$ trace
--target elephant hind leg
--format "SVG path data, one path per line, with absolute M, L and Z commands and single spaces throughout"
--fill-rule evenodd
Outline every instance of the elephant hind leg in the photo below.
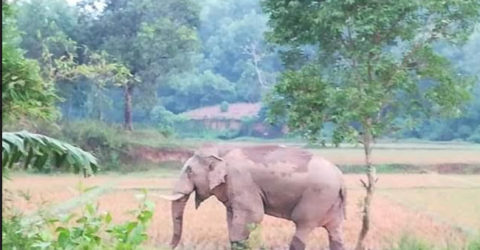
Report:
M 344 244 L 343 231 L 343 218 L 339 220 L 334 220 L 330 222 L 324 226 L 327 231 L 328 231 L 329 241 L 329 246 L 330 250 L 344 250 L 345 248 Z
M 290 244 L 289 250 L 303 250 L 305 249 L 308 236 L 315 227 L 314 225 L 302 224 L 296 224 L 296 231 L 294 236 Z

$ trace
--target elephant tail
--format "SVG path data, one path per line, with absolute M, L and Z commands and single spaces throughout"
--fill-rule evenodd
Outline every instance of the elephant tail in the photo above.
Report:
M 347 218 L 346 211 L 346 203 L 347 193 L 347 189 L 344 183 L 343 182 L 340 191 L 341 204 L 343 212 L 344 218 L 345 219 Z

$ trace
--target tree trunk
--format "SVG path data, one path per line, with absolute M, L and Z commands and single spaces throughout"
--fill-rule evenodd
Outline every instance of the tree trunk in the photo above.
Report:
M 257 78 L 257 80 L 260 86 L 260 88 L 264 88 L 266 85 L 266 83 L 261 70 L 259 67 L 260 60 L 264 57 L 257 52 L 257 47 L 256 43 L 251 43 L 250 45 L 244 48 L 245 53 L 251 56 L 253 64 Z
M 125 101 L 124 112 L 124 128 L 129 131 L 131 131 L 133 130 L 132 119 L 132 98 L 133 86 L 130 84 L 126 84 L 124 88 L 124 97 Z
M 373 196 L 375 190 L 376 178 L 376 171 L 375 167 L 371 164 L 371 147 L 373 140 L 371 129 L 371 122 L 367 121 L 364 125 L 363 143 L 365 156 L 365 161 L 367 169 L 367 175 L 368 183 L 365 183 L 362 179 L 361 182 L 366 190 L 366 195 L 364 199 L 362 215 L 362 226 L 355 250 L 361 250 L 365 249 L 364 242 L 365 239 L 369 230 L 370 224 L 371 204 Z

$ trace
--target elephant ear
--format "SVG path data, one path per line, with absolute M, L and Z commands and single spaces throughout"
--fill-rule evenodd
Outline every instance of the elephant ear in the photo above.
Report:
M 212 190 L 219 185 L 220 185 L 226 181 L 226 170 L 225 163 L 223 159 L 215 155 L 212 155 L 207 158 L 211 159 L 211 163 L 209 166 L 209 174 L 208 172 L 209 186 L 210 190 Z

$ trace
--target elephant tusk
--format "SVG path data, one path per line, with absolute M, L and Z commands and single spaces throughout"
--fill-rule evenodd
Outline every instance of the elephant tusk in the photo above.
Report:
M 209 156 L 212 157 L 220 161 L 224 161 L 224 159 L 218 156 L 212 154 L 212 155 Z
M 185 195 L 186 194 L 177 193 L 176 194 L 168 195 L 154 195 L 157 196 L 163 199 L 171 201 L 175 201 L 180 199 L 184 197 Z

